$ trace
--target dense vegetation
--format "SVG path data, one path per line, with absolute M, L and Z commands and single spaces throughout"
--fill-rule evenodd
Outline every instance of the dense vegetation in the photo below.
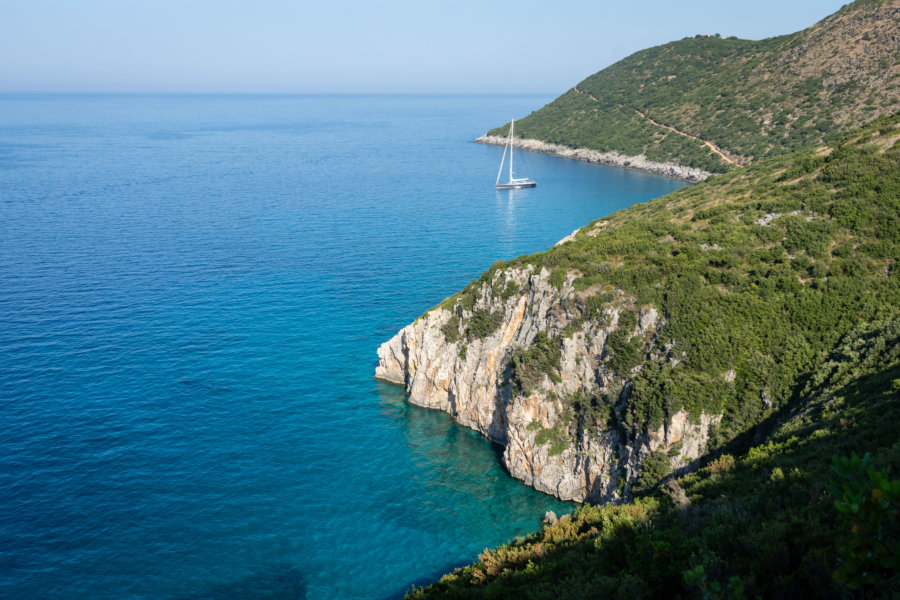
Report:
M 900 109 L 900 47 L 896 42 L 900 25 L 900 0 L 858 0 L 814 26 L 797 33 L 759 41 L 697 36 L 641 51 L 589 77 L 545 107 L 517 122 L 516 135 L 566 146 L 618 152 L 629 155 L 645 154 L 650 160 L 668 161 L 722 173 L 733 167 L 702 143 L 653 123 L 650 119 L 716 145 L 731 159 L 740 164 L 836 139 L 839 134 L 874 118 Z M 506 126 L 488 132 L 493 135 L 506 135 Z
M 639 497 L 625 506 L 586 507 L 537 534 L 483 554 L 477 564 L 461 569 L 414 597 L 481 597 L 623 597 L 690 596 L 717 597 L 826 596 L 888 594 L 899 586 L 900 487 L 886 471 L 900 467 L 900 280 L 897 273 L 900 238 L 900 112 L 849 133 L 832 144 L 769 159 L 613 215 L 579 230 L 575 240 L 549 251 L 494 265 L 481 281 L 497 282 L 506 266 L 533 266 L 576 277 L 571 301 L 586 319 L 597 318 L 600 307 L 617 306 L 622 333 L 608 340 L 607 366 L 632 379 L 632 390 L 618 426 L 636 429 L 656 427 L 675 411 L 723 414 L 703 470 L 668 482 L 666 455 L 650 456 L 632 489 Z M 540 373 L 553 375 L 559 340 L 546 337 L 511 358 L 511 382 L 521 389 L 536 388 Z M 650 336 L 629 335 L 640 306 L 657 306 L 664 324 Z M 568 438 L 565 430 L 541 428 L 538 435 L 557 453 Z M 604 407 L 604 399 L 575 396 L 569 415 Z M 446 303 L 450 307 L 474 304 L 475 283 Z

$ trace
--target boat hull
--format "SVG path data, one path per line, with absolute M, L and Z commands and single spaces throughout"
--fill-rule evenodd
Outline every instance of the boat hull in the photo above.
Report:
M 537 183 L 532 181 L 530 182 L 517 183 L 499 184 L 495 184 L 495 189 L 515 189 L 535 187 Z

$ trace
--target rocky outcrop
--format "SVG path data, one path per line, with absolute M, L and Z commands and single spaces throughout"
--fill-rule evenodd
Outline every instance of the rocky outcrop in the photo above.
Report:
M 697 182 L 702 181 L 709 177 L 712 173 L 696 168 L 683 166 L 672 162 L 657 162 L 647 159 L 644 155 L 632 156 L 622 155 L 615 151 L 603 153 L 593 150 L 582 148 L 573 148 L 549 143 L 534 139 L 515 139 L 513 144 L 516 148 L 566 158 L 618 167 L 628 168 L 678 179 L 690 182 Z M 475 142 L 492 145 L 506 145 L 508 141 L 505 137 L 485 135 L 476 139 Z
M 664 362 L 671 353 L 654 350 L 656 338 L 665 321 L 654 306 L 638 306 L 620 290 L 574 290 L 575 273 L 553 273 L 530 265 L 489 272 L 483 279 L 419 318 L 379 348 L 376 377 L 406 386 L 411 403 L 448 412 L 455 420 L 504 446 L 503 462 L 511 475 L 540 490 L 566 500 L 601 503 L 621 500 L 640 471 L 642 460 L 657 449 L 667 452 L 673 469 L 687 468 L 703 454 L 715 416 L 703 415 L 692 421 L 684 411 L 670 415 L 662 428 L 652 431 L 624 425 L 631 373 L 615 373 L 609 366 L 607 346 L 611 334 L 622 328 L 629 341 L 639 337 L 650 356 Z
M 575 230 L 570 234 L 559 240 L 554 246 L 555 247 L 559 246 L 566 243 L 574 240 L 580 228 Z

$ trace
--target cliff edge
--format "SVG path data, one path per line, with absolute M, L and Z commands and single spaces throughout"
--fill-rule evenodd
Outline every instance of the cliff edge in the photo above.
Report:
M 491 271 L 476 285 L 426 314 L 380 347 L 376 377 L 406 386 L 411 403 L 448 412 L 455 420 L 504 446 L 503 462 L 510 474 L 539 490 L 568 501 L 604 503 L 622 499 L 645 457 L 656 451 L 664 450 L 673 469 L 686 467 L 703 454 L 715 416 L 702 415 L 692 423 L 685 411 L 674 413 L 665 425 L 648 432 L 626 426 L 623 416 L 629 391 L 628 376 L 616 373 L 602 359 L 607 353 L 607 341 L 613 332 L 622 331 L 630 339 L 645 339 L 651 348 L 656 346 L 656 331 L 665 324 L 654 306 L 635 307 L 632 299 L 619 291 L 600 307 L 591 305 L 590 294 L 579 294 L 573 286 L 575 276 L 551 283 L 552 271 L 532 266 Z M 623 311 L 638 311 L 638 322 L 632 325 L 619 317 Z M 664 349 L 656 348 L 654 355 L 657 361 L 672 360 Z M 598 405 L 575 416 L 576 405 Z M 591 311 L 599 318 L 584 318 Z

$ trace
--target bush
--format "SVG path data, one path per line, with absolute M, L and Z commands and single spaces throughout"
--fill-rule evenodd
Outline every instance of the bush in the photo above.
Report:
M 549 455 L 554 456 L 558 455 L 565 451 L 571 445 L 571 441 L 567 433 L 561 427 L 555 426 L 551 428 L 545 428 L 541 427 L 535 438 L 535 444 L 540 446 L 550 443 Z
M 448 343 L 453 343 L 459 339 L 460 335 L 459 330 L 460 320 L 458 315 L 453 314 L 450 318 L 441 328 L 445 338 Z
M 728 454 L 723 454 L 709 463 L 706 468 L 709 473 L 716 474 L 721 474 L 730 470 L 735 462 L 734 457 Z
M 473 310 L 473 312 L 466 329 L 466 334 L 469 339 L 476 338 L 484 338 L 494 333 L 502 324 L 504 315 L 503 310 L 492 312 L 483 309 Z
M 555 382 L 561 381 L 559 374 L 559 365 L 561 357 L 561 343 L 559 339 L 550 339 L 545 332 L 539 331 L 529 347 L 516 349 L 509 362 L 509 378 L 514 390 L 524 394 L 538 390 L 545 375 Z
M 558 267 L 552 271 L 550 276 L 549 281 L 554 287 L 561 290 L 564 284 L 566 277 L 567 273 L 566 269 L 562 267 Z
M 644 460 L 641 467 L 641 472 L 633 488 L 636 493 L 647 492 L 653 488 L 665 477 L 671 472 L 671 465 L 668 457 L 665 451 L 661 449 L 657 449 L 649 454 Z
M 890 480 L 884 472 L 876 470 L 871 464 L 871 457 L 866 453 L 862 458 L 853 453 L 848 457 L 833 457 L 831 489 L 835 498 L 834 505 L 840 513 L 845 533 L 838 543 L 840 566 L 833 574 L 834 580 L 852 589 L 859 589 L 865 586 L 877 588 L 886 591 L 900 587 L 900 480 Z

